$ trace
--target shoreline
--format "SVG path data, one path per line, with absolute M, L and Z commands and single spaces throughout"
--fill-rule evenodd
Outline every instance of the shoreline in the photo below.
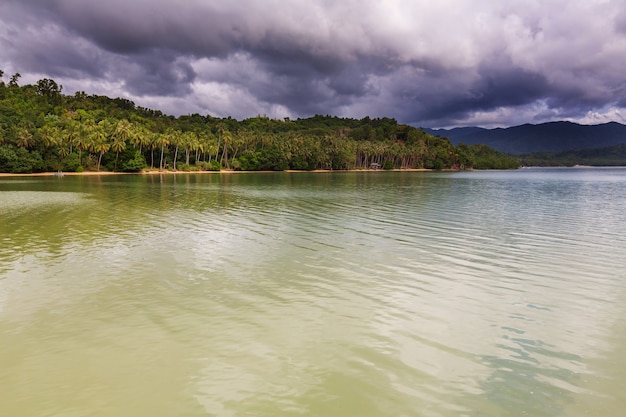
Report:
M 312 170 L 308 171 L 304 170 L 265 171 L 239 171 L 231 170 L 209 171 L 181 171 L 165 170 L 161 171 L 157 170 L 146 170 L 139 172 L 122 172 L 100 171 L 68 172 L 14 173 L 0 173 L 0 178 L 9 177 L 34 177 L 89 176 L 133 175 L 168 175 L 191 174 L 233 174 L 256 173 L 276 173 L 280 172 L 291 173 L 332 173 L 365 172 L 429 172 L 433 170 L 424 168 L 422 169 L 393 169 L 389 170 L 377 169 L 363 169 L 341 170 Z

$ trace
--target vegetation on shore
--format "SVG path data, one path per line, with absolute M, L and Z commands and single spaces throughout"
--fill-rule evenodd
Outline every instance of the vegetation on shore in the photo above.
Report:
M 141 107 L 126 99 L 94 95 L 78 92 L 73 95 L 62 95 L 62 86 L 50 79 L 39 80 L 36 85 L 18 85 L 20 74 L 11 75 L 9 83 L 4 83 L 0 70 L 0 172 L 23 173 L 49 171 L 116 171 L 135 172 L 146 168 L 182 170 L 263 170 L 366 169 L 373 167 L 388 169 L 507 169 L 520 167 L 518 160 L 482 145 L 453 145 L 448 139 L 434 136 L 411 126 L 399 124 L 392 118 L 356 119 L 317 115 L 309 118 L 277 120 L 259 116 L 239 121 L 230 117 L 220 118 L 195 114 L 176 117 L 166 115 L 159 111 Z
M 626 166 L 626 143 L 614 146 L 599 148 L 579 150 L 572 150 L 556 152 L 539 152 L 519 155 L 522 164 L 526 166 L 573 166 L 578 165 L 601 166 Z

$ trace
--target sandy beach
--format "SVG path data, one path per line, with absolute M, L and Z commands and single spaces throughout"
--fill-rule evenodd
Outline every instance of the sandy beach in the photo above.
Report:
M 181 171 L 165 170 L 161 171 L 157 170 L 146 170 L 134 173 L 102 171 L 98 172 L 91 171 L 77 172 L 52 172 L 30 173 L 23 174 L 19 173 L 0 173 L 0 177 L 38 177 L 61 176 L 99 176 L 122 175 L 168 175 L 191 174 L 232 174 L 255 173 L 285 172 L 292 173 L 329 173 L 333 172 L 337 173 L 346 172 L 427 172 L 433 170 L 427 169 L 395 169 L 391 170 L 373 169 L 361 169 L 357 170 L 316 170 L 306 171 L 296 170 L 274 171 L 239 171 L 231 170 L 209 171 Z

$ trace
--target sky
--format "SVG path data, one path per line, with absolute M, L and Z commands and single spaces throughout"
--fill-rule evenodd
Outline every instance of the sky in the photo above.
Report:
M 346 117 L 393 117 L 401 123 L 434 128 L 462 126 L 502 127 L 562 119 L 590 125 L 612 121 L 626 123 L 626 0 L 232 0 L 0 0 L 0 65 L 6 82 L 13 73 L 21 73 L 20 84 L 34 83 L 43 78 L 53 78 L 68 95 L 77 91 L 131 99 L 138 105 L 177 116 L 191 113 L 241 119 L 261 115 L 279 119 L 327 115 Z

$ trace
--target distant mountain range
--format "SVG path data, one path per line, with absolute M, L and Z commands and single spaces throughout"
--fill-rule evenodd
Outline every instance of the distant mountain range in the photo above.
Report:
M 596 125 L 584 125 L 563 121 L 533 125 L 527 124 L 506 128 L 487 129 L 478 127 L 464 127 L 449 129 L 432 129 L 424 128 L 423 130 L 431 134 L 449 138 L 452 143 L 456 145 L 460 143 L 470 144 L 484 144 L 499 151 L 511 154 L 523 154 L 537 152 L 552 152 L 604 148 L 622 144 L 626 144 L 626 125 L 615 122 Z

